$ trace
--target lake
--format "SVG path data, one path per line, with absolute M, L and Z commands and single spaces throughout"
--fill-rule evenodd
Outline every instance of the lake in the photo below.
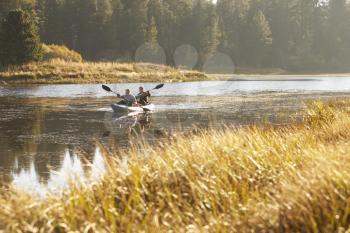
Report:
M 152 113 L 133 115 L 114 115 L 109 105 L 117 101 L 116 97 L 102 90 L 101 85 L 55 85 L 0 87 L 0 179 L 6 182 L 13 182 L 16 186 L 25 190 L 44 194 L 65 189 L 72 173 L 83 180 L 96 179 L 104 172 L 103 151 L 126 151 L 131 146 L 144 140 L 151 144 L 175 135 L 190 133 L 198 129 L 219 128 L 234 126 L 271 123 L 279 125 L 302 120 L 300 114 L 309 100 L 350 97 L 350 78 L 344 77 L 301 77 L 260 81 L 260 80 L 215 81 L 166 84 L 163 89 L 152 92 L 152 101 L 156 106 L 156 110 Z M 113 90 L 121 92 L 128 87 L 134 94 L 141 85 L 150 90 L 157 84 L 148 83 L 144 84 L 135 84 L 115 84 L 109 85 Z M 122 158 L 127 166 L 127 158 Z

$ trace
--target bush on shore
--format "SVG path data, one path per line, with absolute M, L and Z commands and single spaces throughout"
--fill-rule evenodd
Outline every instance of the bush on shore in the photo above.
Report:
M 82 62 L 83 60 L 82 56 L 77 52 L 73 50 L 71 50 L 64 46 L 60 45 L 50 45 L 42 44 L 43 54 L 43 59 L 44 61 L 48 61 L 52 60 L 57 59 L 63 60 L 69 62 Z
M 9 11 L 8 16 L 1 20 L 0 43 L 0 66 L 6 67 L 10 65 L 18 65 L 23 64 L 34 61 L 39 61 L 42 57 L 42 51 L 40 43 L 40 37 L 38 33 L 38 28 L 35 20 L 33 15 L 27 12 L 20 9 Z

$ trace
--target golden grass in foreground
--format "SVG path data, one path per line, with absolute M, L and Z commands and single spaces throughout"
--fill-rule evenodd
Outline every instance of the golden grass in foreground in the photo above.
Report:
M 4 70 L 0 71 L 0 81 L 4 81 L 8 83 L 21 84 L 42 84 L 65 83 L 114 83 L 137 82 L 154 82 L 191 81 L 205 80 L 209 78 L 203 73 L 195 71 L 181 70 L 175 69 L 168 66 L 151 64 L 137 63 L 123 63 L 101 62 L 96 63 L 90 62 L 68 62 L 61 60 L 51 60 L 51 61 L 35 63 L 31 63 L 20 66 L 16 66 L 10 67 Z
M 130 164 L 128 174 L 120 168 L 118 159 L 109 159 L 109 172 L 103 181 L 83 190 L 74 189 L 68 196 L 61 198 L 50 198 L 44 201 L 37 201 L 22 193 L 3 189 L 0 199 L 0 227 L 9 232 L 66 232 L 70 231 L 93 232 L 166 232 L 170 231 L 177 232 L 347 232 L 350 222 L 350 119 L 349 102 L 339 102 L 332 105 L 317 103 L 311 107 L 305 119 L 305 124 L 279 128 L 262 129 L 253 127 L 220 131 L 211 131 L 187 138 L 179 138 L 174 142 L 156 147 L 146 147 L 140 152 L 135 150 L 129 154 Z

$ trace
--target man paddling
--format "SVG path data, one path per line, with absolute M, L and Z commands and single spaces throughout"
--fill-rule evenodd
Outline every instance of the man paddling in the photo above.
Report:
M 121 98 L 123 99 L 119 102 L 117 103 L 120 105 L 132 106 L 136 104 L 137 102 L 136 98 L 131 93 L 130 95 L 130 90 L 128 89 L 125 90 L 125 95 L 122 96 L 119 94 L 116 95 L 120 98 Z
M 136 95 L 136 99 L 138 99 L 138 103 L 143 106 L 148 105 L 149 103 L 149 97 L 151 97 L 151 95 L 149 91 L 147 91 L 145 92 L 143 87 L 139 87 L 139 92 L 137 96 Z

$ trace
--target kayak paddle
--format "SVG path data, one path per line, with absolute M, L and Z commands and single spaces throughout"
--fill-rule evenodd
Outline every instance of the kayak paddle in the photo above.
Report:
M 113 94 L 119 95 L 119 94 L 111 90 L 111 88 L 105 85 L 102 85 L 102 87 L 105 91 L 115 93 Z M 164 87 L 165 84 L 160 84 L 158 85 L 154 88 L 150 90 L 149 91 L 161 89 L 163 87 Z M 148 108 L 146 107 L 148 106 L 141 106 L 139 107 L 144 108 L 142 109 L 146 112 L 152 111 Z
M 162 88 L 162 86 L 163 88 L 165 84 L 160 84 L 158 85 L 154 88 L 151 90 L 157 90 Z
M 102 87 L 105 91 L 114 93 L 118 95 L 119 94 L 111 90 L 111 88 L 105 85 L 102 85 Z M 163 87 L 164 87 L 165 84 L 160 84 L 158 85 L 154 88 L 150 90 L 149 91 L 161 89 Z
M 160 84 L 158 85 L 154 88 L 150 90 L 146 91 L 149 92 L 153 90 L 157 90 L 162 88 L 162 86 L 163 88 L 165 84 Z M 138 95 L 137 94 L 137 96 L 138 96 Z
M 114 94 L 118 95 L 119 94 L 111 90 L 111 88 L 105 85 L 102 85 L 102 87 L 105 91 L 114 93 Z

